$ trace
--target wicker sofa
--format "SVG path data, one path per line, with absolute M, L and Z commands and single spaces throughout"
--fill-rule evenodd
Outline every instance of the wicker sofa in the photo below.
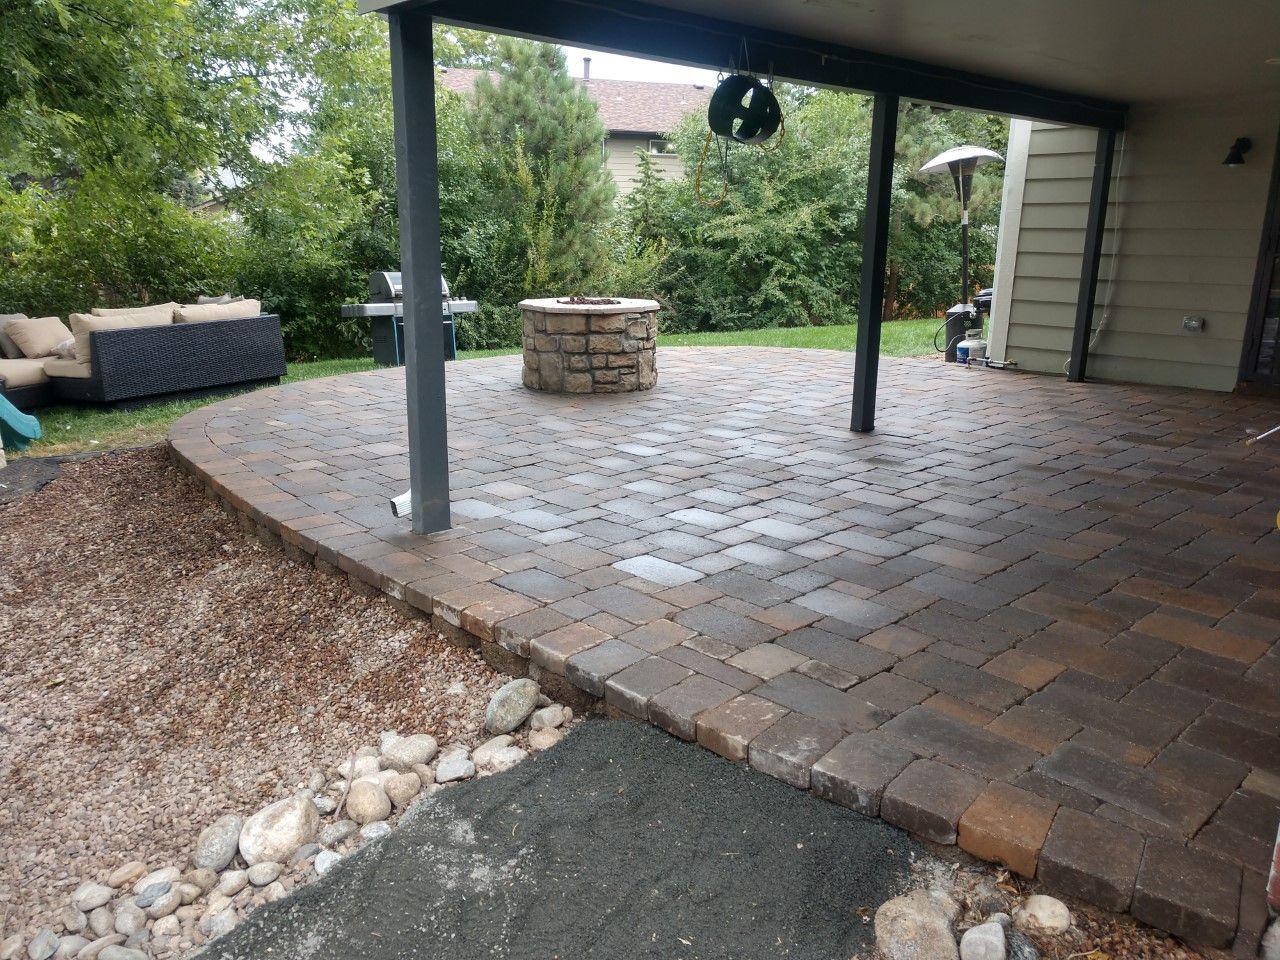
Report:
M 286 371 L 279 316 L 266 314 L 245 318 L 100 330 L 89 333 L 92 362 L 48 359 L 42 363 L 43 378 L 30 375 L 25 367 L 13 368 L 13 363 L 33 364 L 39 361 L 5 361 L 9 368 L 18 370 L 20 383 L 12 385 L 6 380 L 0 381 L 0 393 L 22 410 L 60 402 L 128 405 L 137 401 L 208 394 L 279 381 Z

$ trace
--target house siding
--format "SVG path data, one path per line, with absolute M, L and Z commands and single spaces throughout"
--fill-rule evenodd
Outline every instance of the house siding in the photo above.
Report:
M 1092 378 L 1230 390 L 1236 386 L 1280 117 L 1280 96 L 1241 103 L 1179 102 L 1135 106 L 1117 154 L 1093 327 L 1106 323 L 1090 354 L 1088 372 Z M 1020 207 L 1002 220 L 1000 241 L 1004 249 L 998 297 L 1008 290 L 1008 301 L 993 318 L 993 343 L 1003 337 L 1005 358 L 1028 370 L 1061 374 L 1070 352 L 1096 141 L 1093 130 L 1014 121 L 1011 151 L 1021 142 L 1026 156 L 1010 157 L 1011 165 L 1026 162 Z M 1221 162 L 1235 137 L 1249 135 L 1255 144 L 1242 168 L 1226 168 Z M 1204 333 L 1188 333 L 1181 328 L 1184 314 L 1205 317 Z
M 605 142 L 606 165 L 614 180 L 619 196 L 624 196 L 634 188 L 639 177 L 639 162 L 636 156 L 636 150 L 648 151 L 649 136 L 611 136 Z M 652 156 L 656 167 L 664 179 L 676 179 L 683 175 L 678 155 L 664 154 Z

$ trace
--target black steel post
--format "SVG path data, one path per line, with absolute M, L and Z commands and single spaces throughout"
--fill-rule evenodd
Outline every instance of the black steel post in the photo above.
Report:
M 856 343 L 851 429 L 858 432 L 870 432 L 874 429 L 875 405 L 886 277 L 888 239 L 899 100 L 895 94 L 877 94 L 874 98 L 866 206 L 864 224 L 862 273 Z
M 1100 262 L 1103 243 L 1115 144 L 1115 130 L 1105 129 L 1098 131 L 1093 175 L 1071 352 L 1068 369 L 1068 379 L 1074 383 L 1085 380 L 1089 346 L 1092 330 Z
M 965 189 L 965 178 L 962 172 L 960 179 L 961 206 L 962 204 L 961 237 L 962 284 L 961 304 L 966 304 L 970 302 L 969 228 L 969 217 L 968 208 L 969 198 L 968 193 Z
M 424 10 L 389 13 L 390 40 L 405 328 L 406 389 L 413 530 L 417 533 L 436 532 L 450 528 L 449 483 L 444 355 L 442 335 L 440 222 L 432 33 L 432 19 Z

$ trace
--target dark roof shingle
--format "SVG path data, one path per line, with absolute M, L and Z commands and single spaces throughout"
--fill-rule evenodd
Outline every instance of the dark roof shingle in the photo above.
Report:
M 712 92 L 709 87 L 702 85 L 602 79 L 593 78 L 587 82 L 575 77 L 575 82 L 585 86 L 596 103 L 600 119 L 608 131 L 664 134 L 673 131 L 688 113 L 705 111 Z M 447 88 L 464 95 L 470 93 L 478 76 L 485 71 L 479 69 L 455 67 L 441 70 L 438 81 Z

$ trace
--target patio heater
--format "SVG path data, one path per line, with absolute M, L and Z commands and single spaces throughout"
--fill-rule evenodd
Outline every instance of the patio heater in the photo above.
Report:
M 991 160 L 1004 161 L 999 154 L 979 146 L 965 145 L 947 150 L 933 158 L 920 168 L 920 173 L 950 173 L 962 208 L 961 229 L 962 288 L 960 302 L 947 310 L 945 324 L 946 345 L 945 360 L 950 363 L 956 361 L 956 344 L 965 338 L 967 330 L 976 324 L 980 335 L 981 329 L 978 310 L 970 301 L 969 254 L 969 218 L 968 211 L 974 173 L 977 167 Z

